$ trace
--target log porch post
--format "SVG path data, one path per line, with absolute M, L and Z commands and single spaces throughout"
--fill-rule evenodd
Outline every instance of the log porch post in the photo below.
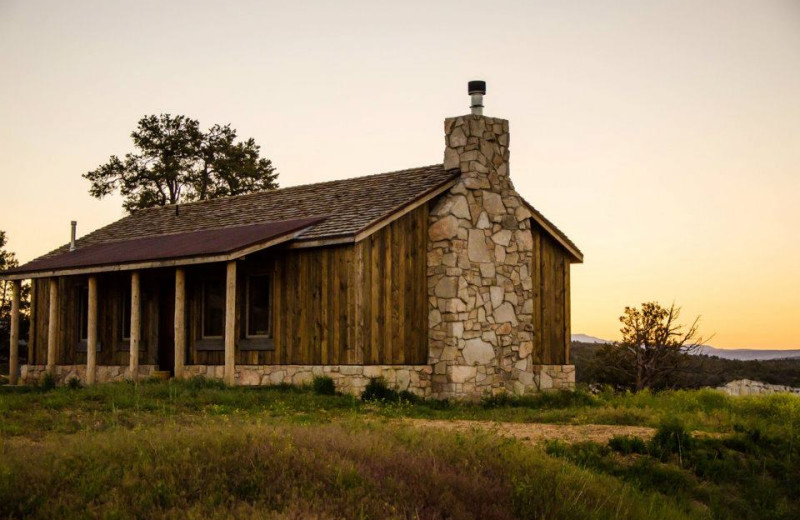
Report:
M 91 385 L 95 383 L 96 379 L 96 358 L 97 346 L 98 300 L 97 277 L 93 275 L 88 277 L 88 307 L 87 318 L 88 322 L 87 327 L 87 364 L 86 383 Z
M 141 332 L 140 284 L 140 276 L 138 271 L 131 272 L 131 305 L 130 310 L 131 314 L 130 319 L 130 347 L 129 357 L 130 377 L 134 382 L 138 382 L 139 355 L 139 351 Z
M 46 372 L 55 376 L 56 349 L 58 328 L 57 326 L 58 316 L 58 282 L 57 278 L 49 278 L 49 306 L 48 329 Z
M 224 358 L 225 362 L 224 371 L 224 380 L 226 384 L 231 385 L 235 384 L 235 316 L 236 288 L 236 261 L 229 261 L 227 265 L 226 296 L 225 331 L 224 344 Z
M 18 377 L 18 362 L 19 340 L 19 318 L 20 296 L 21 284 L 19 280 L 12 281 L 12 289 L 10 335 L 9 372 L 9 383 L 16 386 Z
M 177 267 L 175 273 L 174 337 L 174 377 L 177 379 L 183 378 L 184 371 L 186 340 L 185 307 L 185 272 L 183 268 Z

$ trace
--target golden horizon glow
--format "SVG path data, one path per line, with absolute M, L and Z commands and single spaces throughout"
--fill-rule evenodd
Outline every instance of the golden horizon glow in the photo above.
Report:
M 492 5 L 464 0 L 438 2 L 234 3 L 188 2 L 1 2 L 0 20 L 0 226 L 22 262 L 65 244 L 73 218 L 81 235 L 123 217 L 120 197 L 92 200 L 82 173 L 132 149 L 129 135 L 141 115 L 166 112 L 198 118 L 203 126 L 229 122 L 244 137 L 254 137 L 278 169 L 282 187 L 439 163 L 444 149 L 442 120 L 468 111 L 467 80 L 487 80 L 486 114 L 511 120 L 511 177 L 518 191 L 575 241 L 585 254 L 585 264 L 572 266 L 572 331 L 615 340 L 623 307 L 653 300 L 681 305 L 684 323 L 701 314 L 701 332 L 718 348 L 800 349 L 800 1 L 711 0 L 558 2 L 521 1 Z

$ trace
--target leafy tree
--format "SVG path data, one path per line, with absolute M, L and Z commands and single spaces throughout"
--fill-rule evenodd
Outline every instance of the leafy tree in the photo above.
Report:
M 12 296 L 12 281 L 0 280 L 0 349 L 1 355 L 7 358 L 10 338 L 11 308 Z M 29 284 L 23 284 L 20 293 L 20 338 L 25 337 L 29 328 L 30 288 Z M 0 271 L 17 267 L 19 263 L 14 253 L 5 250 L 7 240 L 5 231 L 0 231 Z
M 252 138 L 237 142 L 237 132 L 228 125 L 214 125 L 206 133 L 201 130 L 198 121 L 182 115 L 161 114 L 146 116 L 139 120 L 136 130 L 131 135 L 136 151 L 125 155 L 122 159 L 115 155 L 110 157 L 108 162 L 82 176 L 91 182 L 90 193 L 93 197 L 101 198 L 118 190 L 124 198 L 123 208 L 130 212 L 149 207 L 221 197 L 277 188 L 277 173 L 270 160 L 260 157 L 260 147 Z
M 640 308 L 626 307 L 620 319 L 621 324 L 622 341 L 601 347 L 594 360 L 595 366 L 593 370 L 601 382 L 639 390 L 646 388 L 660 388 L 673 384 L 673 376 L 689 365 L 689 355 L 702 345 L 704 339 L 698 336 L 699 317 L 688 328 L 678 323 L 681 309 L 673 304 L 667 309 L 656 302 L 645 302 Z

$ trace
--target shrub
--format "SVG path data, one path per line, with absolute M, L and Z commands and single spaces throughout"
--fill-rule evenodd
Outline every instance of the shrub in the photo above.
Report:
M 209 378 L 201 376 L 194 376 L 183 382 L 183 386 L 191 390 L 214 389 L 223 389 L 227 387 L 223 380 Z
M 364 391 L 361 397 L 363 401 L 378 401 L 391 402 L 400 400 L 400 395 L 394 390 L 389 388 L 384 378 L 371 378 Z
M 677 454 L 682 466 L 683 458 L 689 451 L 694 443 L 691 435 L 686 429 L 683 423 L 676 419 L 671 419 L 663 422 L 656 432 L 653 438 L 650 442 L 650 452 L 654 456 L 663 460 L 673 454 Z
M 611 449 L 624 455 L 637 454 L 648 454 L 646 442 L 641 438 L 637 436 L 623 435 L 616 435 L 609 440 L 608 445 Z
M 80 389 L 82 385 L 81 384 L 80 380 L 76 377 L 71 377 L 67 382 L 67 384 L 68 388 L 73 390 Z
M 49 372 L 44 375 L 40 381 L 39 385 L 42 390 L 47 391 L 53 390 L 56 386 L 56 382 L 55 377 Z
M 312 384 L 312 388 L 315 393 L 319 395 L 336 395 L 336 388 L 334 382 L 332 378 L 327 376 L 318 376 L 313 378 Z
M 586 467 L 600 469 L 606 468 L 609 464 L 604 459 L 609 455 L 610 451 L 608 447 L 594 442 L 588 441 L 574 443 L 570 443 L 560 440 L 550 440 L 545 443 L 545 452 L 550 455 L 566 459 L 582 467 Z
M 600 405 L 600 400 L 585 390 L 560 390 L 558 391 L 551 391 L 518 397 L 505 393 L 484 396 L 481 402 L 482 406 L 488 409 L 506 407 L 512 407 L 538 409 L 550 409 L 557 410 L 578 407 L 590 407 Z

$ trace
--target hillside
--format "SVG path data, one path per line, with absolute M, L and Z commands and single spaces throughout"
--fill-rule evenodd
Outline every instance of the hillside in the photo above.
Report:
M 800 358 L 800 350 L 795 349 L 791 350 L 773 349 L 769 350 L 753 349 L 728 349 L 715 347 L 708 345 L 704 345 L 693 354 L 698 355 L 715 356 L 723 359 L 738 360 L 758 360 L 789 359 Z M 573 343 L 589 344 L 599 345 L 611 343 L 610 340 L 600 338 L 580 333 L 571 335 L 571 339 Z
M 676 378 L 674 383 L 677 388 L 717 387 L 738 379 L 749 379 L 774 384 L 798 387 L 800 383 L 800 358 L 776 359 L 755 359 L 749 360 L 729 359 L 701 354 L 690 357 L 689 365 Z M 572 342 L 571 360 L 576 366 L 576 382 L 589 384 L 597 382 L 592 367 L 592 361 L 597 350 L 602 345 L 595 343 Z

